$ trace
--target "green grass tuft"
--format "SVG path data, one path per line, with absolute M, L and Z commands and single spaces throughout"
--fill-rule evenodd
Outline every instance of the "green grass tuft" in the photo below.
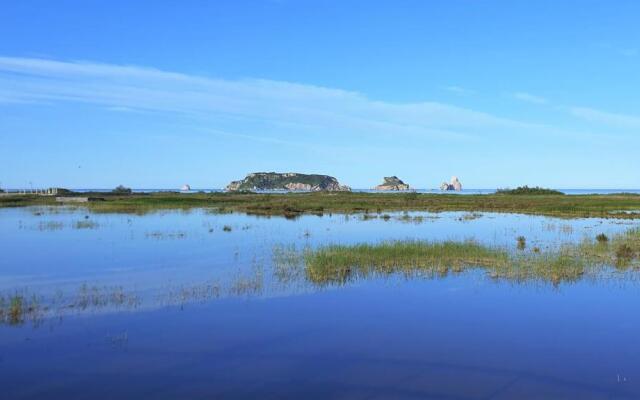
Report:
M 612 246 L 604 246 L 596 241 L 589 241 L 576 245 L 566 246 L 557 251 L 543 253 L 536 246 L 532 253 L 523 253 L 515 254 L 503 249 L 480 245 L 472 241 L 460 242 L 398 241 L 384 242 L 376 244 L 336 245 L 325 246 L 314 250 L 305 250 L 303 257 L 306 268 L 306 276 L 312 282 L 319 285 L 342 284 L 360 278 L 400 273 L 405 275 L 422 274 L 440 276 L 472 269 L 484 269 L 492 278 L 519 281 L 537 280 L 557 284 L 576 281 L 586 273 L 610 267 L 631 267 L 638 268 L 637 256 L 640 252 L 640 230 L 634 229 L 611 239 Z M 518 248 L 523 250 L 526 240 L 521 236 L 518 240 Z

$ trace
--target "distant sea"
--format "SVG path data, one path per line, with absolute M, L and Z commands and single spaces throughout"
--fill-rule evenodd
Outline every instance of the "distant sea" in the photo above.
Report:
M 640 189 L 556 189 L 568 195 L 603 194 L 626 193 L 640 194 Z M 443 194 L 474 195 L 481 194 L 491 194 L 496 192 L 496 189 L 464 189 L 460 192 L 450 191 L 443 191 L 439 189 L 416 189 L 415 192 L 420 193 Z M 133 189 L 133 192 L 138 193 L 173 192 L 178 192 L 180 189 Z M 368 193 L 385 193 L 390 194 L 405 193 L 407 192 L 397 192 L 393 191 L 385 192 L 377 191 L 370 189 L 352 189 L 353 192 Z M 184 193 L 211 192 L 223 192 L 223 189 L 207 188 L 193 189 Z M 77 192 L 108 192 L 113 189 L 71 189 Z M 266 191 L 262 193 L 286 193 L 286 191 Z

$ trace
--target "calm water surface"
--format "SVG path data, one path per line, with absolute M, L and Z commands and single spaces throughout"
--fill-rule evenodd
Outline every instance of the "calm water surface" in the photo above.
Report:
M 281 277 L 274 272 L 274 249 L 300 250 L 325 244 L 375 242 L 394 239 L 471 240 L 516 251 L 516 236 L 526 236 L 528 248 L 553 249 L 604 233 L 611 235 L 639 225 L 635 222 L 591 219 L 572 220 L 490 213 L 389 213 L 389 219 L 339 215 L 304 216 L 295 220 L 212 213 L 202 210 L 152 213 L 148 215 L 92 214 L 82 210 L 0 209 L 0 291 L 6 298 L 17 293 L 38 298 L 43 310 L 39 317 L 0 326 L 0 381 L 3 398 L 334 398 L 357 399 L 398 398 L 477 399 L 567 398 L 591 399 L 640 398 L 639 285 L 631 275 L 559 285 L 494 281 L 478 271 L 434 279 L 393 277 L 356 281 L 341 287 L 315 288 L 299 276 Z

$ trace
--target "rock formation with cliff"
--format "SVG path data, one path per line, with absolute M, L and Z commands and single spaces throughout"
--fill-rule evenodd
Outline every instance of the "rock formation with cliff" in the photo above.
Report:
M 444 191 L 461 191 L 462 189 L 462 185 L 461 183 L 456 176 L 453 176 L 450 183 L 444 182 L 441 184 L 440 189 Z
M 384 180 L 382 184 L 375 187 L 374 190 L 389 191 L 403 191 L 411 189 L 409 185 L 404 183 L 403 181 L 396 176 L 392 176 L 390 177 L 384 177 Z
M 231 182 L 226 188 L 227 191 L 240 191 L 244 190 L 257 191 L 279 190 L 292 191 L 348 191 L 352 190 L 348 186 L 340 185 L 336 178 L 326 175 L 291 173 L 259 172 L 249 174 L 242 180 Z

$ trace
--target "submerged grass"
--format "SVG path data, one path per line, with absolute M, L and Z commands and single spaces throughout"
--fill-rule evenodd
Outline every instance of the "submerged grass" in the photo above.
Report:
M 61 292 L 52 297 L 47 298 L 33 294 L 29 294 L 26 290 L 7 295 L 0 294 L 0 325 L 21 325 L 28 322 L 38 325 L 44 317 L 54 315 L 61 315 L 68 312 L 95 310 L 105 308 L 135 308 L 142 302 L 137 294 L 126 291 L 121 286 L 111 287 L 90 286 L 83 284 L 73 296 L 65 297 Z
M 8 296 L 0 296 L 0 324 L 18 325 L 22 324 L 27 320 L 36 320 L 39 314 L 40 304 L 39 299 L 34 296 L 28 296 L 23 293 L 15 293 L 14 295 Z
M 577 245 L 566 246 L 557 251 L 542 254 L 539 250 L 528 253 L 521 252 L 516 254 L 505 249 L 487 246 L 471 241 L 462 242 L 398 241 L 383 242 L 378 244 L 332 245 L 304 251 L 304 260 L 306 268 L 306 277 L 312 282 L 319 285 L 342 284 L 360 278 L 392 274 L 441 276 L 473 269 L 484 269 L 492 278 L 516 281 L 538 280 L 555 284 L 576 281 L 589 272 L 595 272 L 612 266 L 621 269 L 638 268 L 637 258 L 640 253 L 640 230 L 636 229 L 617 236 L 608 242 L 589 240 Z

